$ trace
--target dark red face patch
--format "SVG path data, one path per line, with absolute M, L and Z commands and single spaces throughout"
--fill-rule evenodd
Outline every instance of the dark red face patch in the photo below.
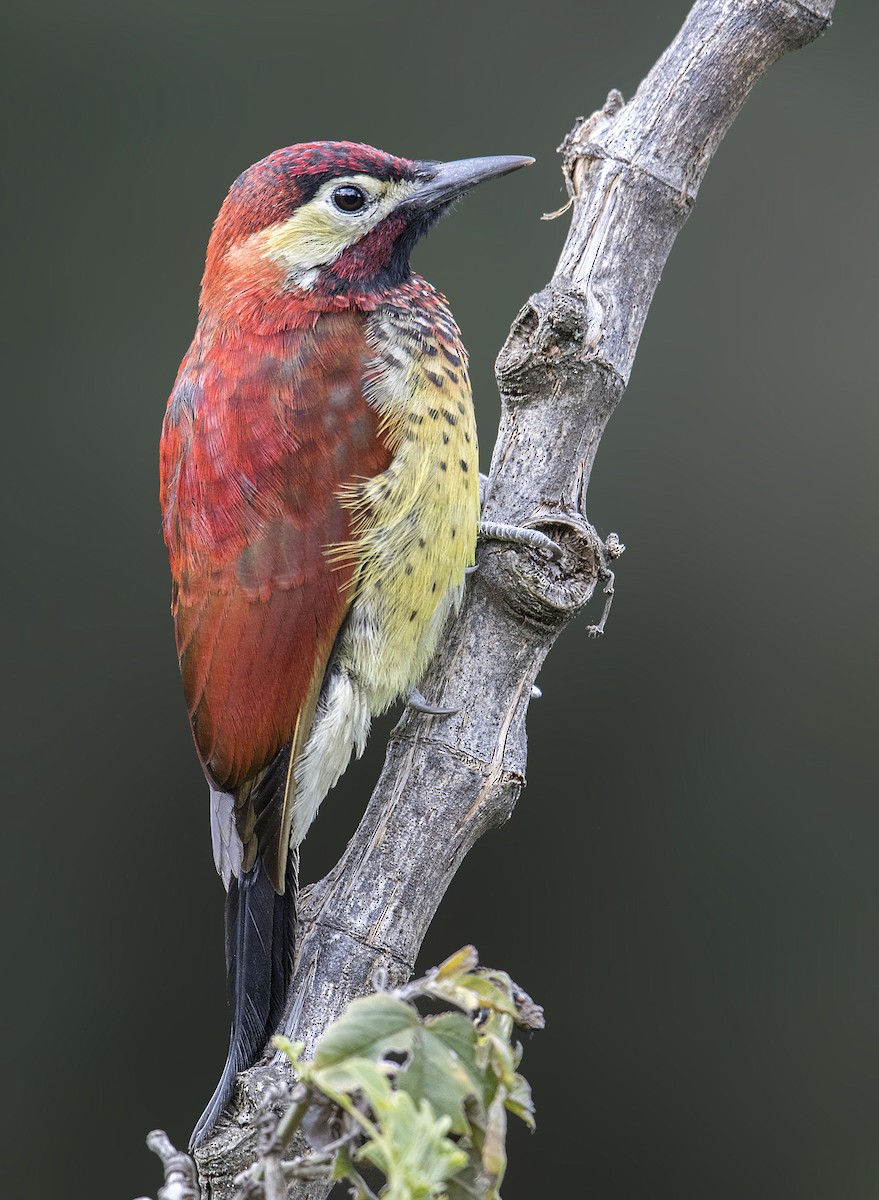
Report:
M 382 274 L 391 262 L 398 241 L 405 231 L 407 222 L 404 217 L 392 214 L 384 220 L 358 241 L 348 247 L 330 266 L 333 277 L 343 283 L 356 283 L 367 282 Z

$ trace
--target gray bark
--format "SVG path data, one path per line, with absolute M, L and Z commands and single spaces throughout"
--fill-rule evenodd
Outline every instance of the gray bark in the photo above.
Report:
M 557 636 L 588 601 L 607 566 L 602 545 L 584 514 L 590 473 L 604 427 L 626 387 L 644 321 L 673 242 L 689 214 L 708 164 L 752 87 L 773 61 L 819 36 L 829 24 L 833 0 L 697 0 L 676 38 L 627 104 L 613 91 L 602 109 L 576 125 L 561 148 L 573 202 L 570 231 L 552 279 L 519 313 L 496 364 L 503 409 L 484 512 L 486 520 L 540 528 L 564 548 L 560 562 L 543 552 L 496 543 L 483 543 L 462 611 L 446 632 L 444 644 L 420 688 L 431 703 L 459 709 L 447 718 L 406 713 L 391 736 L 384 769 L 357 831 L 334 869 L 301 896 L 298 958 L 283 1031 L 309 1048 L 352 998 L 369 990 L 375 968 L 385 968 L 391 987 L 407 980 L 433 915 L 462 860 L 481 835 L 509 819 L 525 781 L 526 719 L 531 685 Z M 254 1160 L 254 1112 L 262 1091 L 284 1069 L 277 1063 L 249 1071 L 239 1087 L 239 1121 L 218 1131 L 198 1155 L 199 1172 L 213 1200 L 230 1200 L 233 1177 Z M 297 1198 L 325 1196 L 326 1185 L 302 1182 L 292 1189 Z

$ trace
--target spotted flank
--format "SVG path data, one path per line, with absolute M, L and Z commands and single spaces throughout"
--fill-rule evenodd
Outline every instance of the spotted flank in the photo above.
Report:
M 327 789 L 335 783 L 353 749 L 365 740 L 370 717 L 381 713 L 415 684 L 429 662 L 448 614 L 460 605 L 466 569 L 474 560 L 479 513 L 477 440 L 466 358 L 456 326 L 440 294 L 422 279 L 412 278 L 399 301 L 369 315 L 366 340 L 375 352 L 365 371 L 365 394 L 394 455 L 384 473 L 344 489 L 344 502 L 352 514 L 352 539 L 327 551 L 336 565 L 354 563 L 352 603 L 335 650 L 333 672 L 328 677 L 296 780 L 294 843 L 303 836 Z M 341 737 L 328 738 L 330 729 L 345 731 L 344 761 L 339 767 Z M 333 758 L 320 749 L 333 740 Z M 325 770 L 316 772 L 311 763 L 324 760 Z

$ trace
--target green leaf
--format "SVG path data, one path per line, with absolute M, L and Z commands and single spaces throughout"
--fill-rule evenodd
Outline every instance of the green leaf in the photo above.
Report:
M 335 1182 L 340 1182 L 349 1178 L 353 1164 L 352 1164 L 349 1150 L 347 1145 L 343 1145 L 336 1153 L 333 1162 L 329 1178 Z
M 475 970 L 478 965 L 478 954 L 474 946 L 467 945 L 443 961 L 436 970 L 435 978 L 440 980 L 460 975 Z
M 431 979 L 426 989 L 431 994 L 469 1012 L 485 1008 L 498 1011 L 515 1018 L 517 1011 L 509 979 L 505 976 L 506 984 L 495 982 L 499 973 L 494 973 L 495 978 L 489 978 L 488 974 L 481 972 L 464 972 L 456 975 L 451 972 Z
M 447 1182 L 447 1200 L 485 1200 L 486 1183 L 481 1163 L 481 1155 L 471 1148 L 466 1165 Z
M 278 1050 L 286 1054 L 294 1067 L 298 1067 L 300 1058 L 304 1049 L 305 1043 L 300 1041 L 294 1042 L 284 1036 L 276 1035 L 272 1040 L 272 1045 Z
M 514 1087 L 518 1062 L 518 1048 L 513 1046 L 506 1038 L 494 1032 L 481 1032 L 478 1041 L 480 1052 L 479 1059 L 487 1063 L 489 1069 L 493 1070 L 498 1080 L 510 1091 Z M 487 1022 L 483 1030 L 490 1028 Z
M 349 1058 L 366 1058 L 376 1061 L 390 1050 L 405 1052 L 410 1048 L 414 1031 L 419 1028 L 419 1019 L 414 1007 L 383 992 L 352 1001 L 341 1016 L 328 1027 L 317 1046 L 314 1057 L 314 1067 L 319 1069 L 340 1063 Z
M 476 1033 L 471 1022 L 461 1014 L 447 1013 L 439 1016 L 426 1018 L 421 1029 L 415 1034 L 408 1063 L 398 1076 L 398 1087 L 410 1095 L 416 1104 L 426 1099 L 437 1114 L 449 1117 L 453 1131 L 460 1134 L 469 1134 L 469 1126 L 463 1102 L 471 1095 L 485 1107 L 487 1086 L 486 1070 L 478 1065 L 476 1059 Z
M 521 1074 L 514 1074 L 512 1081 L 512 1087 L 505 1099 L 505 1105 L 508 1110 L 518 1117 L 533 1131 L 535 1126 L 534 1106 L 529 1083 Z
M 378 1133 L 359 1150 L 358 1157 L 366 1160 L 383 1172 L 388 1180 L 382 1194 L 384 1200 L 424 1200 L 446 1194 L 448 1179 L 467 1164 L 467 1155 L 446 1136 L 450 1126 L 448 1117 L 436 1115 L 427 1101 L 423 1101 L 417 1107 L 409 1095 L 403 1091 L 390 1092 L 375 1109 L 379 1124 Z
M 505 1146 L 506 1134 L 506 1117 L 504 1088 L 499 1088 L 497 1094 L 489 1107 L 487 1123 L 482 1148 L 482 1162 L 485 1173 L 488 1177 L 488 1187 L 485 1192 L 486 1200 L 494 1200 L 500 1195 L 498 1190 L 503 1180 L 507 1162 Z
M 362 1092 L 374 1113 L 378 1113 L 383 1105 L 387 1104 L 392 1094 L 391 1084 L 386 1074 L 379 1065 L 370 1059 L 362 1058 L 348 1058 L 343 1061 L 321 1068 L 314 1068 L 311 1073 L 310 1082 L 349 1112 L 371 1133 L 375 1127 L 354 1105 L 352 1097 L 355 1092 Z

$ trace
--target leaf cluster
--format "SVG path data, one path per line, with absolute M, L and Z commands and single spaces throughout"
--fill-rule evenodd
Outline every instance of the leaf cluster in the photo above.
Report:
M 505 1170 L 507 1113 L 512 1113 L 533 1129 L 534 1112 L 529 1084 L 518 1070 L 522 1047 L 513 1040 L 516 1028 L 543 1028 L 543 1012 L 502 972 L 480 969 L 475 949 L 467 946 L 423 977 L 393 992 L 383 991 L 351 1002 L 340 1018 L 327 1027 L 310 1062 L 302 1058 L 303 1045 L 276 1038 L 276 1043 L 290 1058 L 301 1088 L 299 1103 L 302 1124 L 333 1179 L 348 1181 L 354 1200 L 375 1200 L 376 1192 L 362 1176 L 371 1168 L 383 1177 L 377 1192 L 385 1200 L 498 1200 Z M 421 1013 L 416 1001 L 440 1002 L 455 1011 Z

